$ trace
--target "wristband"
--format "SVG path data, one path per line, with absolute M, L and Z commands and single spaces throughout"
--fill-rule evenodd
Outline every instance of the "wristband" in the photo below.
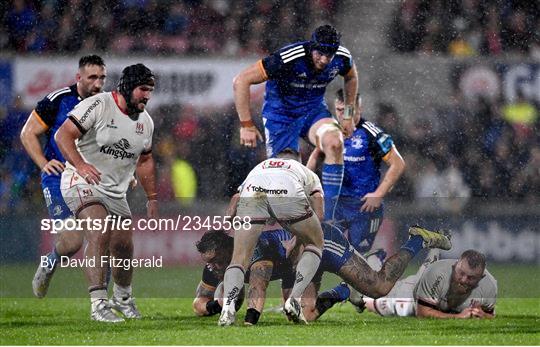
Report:
M 255 125 L 251 119 L 250 120 L 244 121 L 240 121 L 240 124 L 242 128 L 252 127 L 256 126 Z
M 352 119 L 352 118 L 354 111 L 354 107 L 351 105 L 346 105 L 344 110 L 343 117 L 344 120 L 348 120 Z
M 157 193 L 153 193 L 148 195 L 147 196 L 147 200 L 150 201 L 152 200 L 157 201 Z

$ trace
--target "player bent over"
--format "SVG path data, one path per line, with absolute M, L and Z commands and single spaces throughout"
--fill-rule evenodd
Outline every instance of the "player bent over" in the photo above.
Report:
M 234 324 L 236 313 L 234 305 L 244 281 L 245 273 L 258 239 L 266 224 L 275 220 L 292 233 L 297 236 L 300 242 L 305 246 L 296 269 L 296 280 L 289 297 L 285 303 L 284 310 L 288 317 L 295 322 L 305 322 L 300 304 L 300 298 L 319 266 L 322 252 L 323 237 L 318 216 L 322 217 L 324 206 L 321 184 L 317 175 L 295 160 L 278 158 L 264 161 L 256 166 L 249 174 L 240 189 L 240 196 L 237 206 L 236 217 L 250 217 L 252 223 L 248 226 L 244 225 L 239 229 L 235 231 L 233 256 L 231 262 L 224 275 L 224 300 L 222 312 L 218 324 L 222 326 Z
M 126 192 L 135 171 L 148 197 L 147 216 L 154 219 L 157 215 L 157 204 L 155 186 L 155 166 L 151 151 L 154 123 L 145 108 L 154 88 L 154 76 L 150 70 L 142 64 L 127 66 L 122 72 L 117 91 L 101 94 L 84 100 L 69 113 L 69 118 L 57 132 L 55 139 L 67 162 L 61 183 L 62 195 L 76 218 L 105 221 L 108 216 L 117 216 L 123 218 L 131 218 L 131 213 L 126 198 Z M 136 307 L 132 294 L 132 267 L 113 267 L 112 275 L 114 280 L 113 297 L 109 303 L 104 279 L 106 266 L 100 260 L 109 255 L 117 259 L 132 259 L 133 253 L 132 230 L 112 230 L 103 224 L 101 230 L 85 229 L 85 236 L 88 242 L 85 252 L 86 259 L 95 259 L 95 266 L 87 266 L 85 269 L 91 301 L 91 319 L 107 322 L 120 322 L 124 320 L 114 314 L 112 309 L 119 311 L 127 318 L 137 318 L 141 316 Z
M 449 259 L 436 261 L 438 257 L 428 256 L 428 261 L 423 264 L 417 274 L 398 281 L 388 296 L 376 299 L 368 298 L 363 298 L 368 310 L 384 316 L 409 316 L 443 318 L 493 318 L 495 314 L 495 308 L 497 292 L 497 280 L 487 271 L 484 255 L 474 250 L 467 250 L 461 255 L 459 260 Z
M 102 58 L 96 55 L 80 57 L 78 71 L 76 75 L 76 84 L 59 89 L 50 93 L 39 102 L 28 118 L 20 134 L 21 141 L 26 151 L 41 171 L 41 184 L 50 219 L 63 220 L 73 217 L 62 196 L 60 188 L 61 175 L 64 169 L 64 159 L 54 140 L 54 135 L 66 119 L 69 111 L 83 99 L 102 92 L 106 77 L 106 71 L 105 64 Z M 34 295 L 39 298 L 46 296 L 51 279 L 62 256 L 72 256 L 82 247 L 83 235 L 80 231 L 59 230 L 55 245 L 52 251 L 46 255 L 47 261 L 47 266 L 39 265 L 32 281 L 32 287 Z M 45 145 L 42 151 L 39 139 L 44 133 L 46 137 Z
M 210 316 L 221 313 L 223 301 L 223 279 L 224 273 L 232 258 L 234 239 L 225 232 L 220 230 L 213 230 L 205 233 L 202 237 L 196 244 L 197 251 L 201 254 L 201 257 L 206 263 L 203 270 L 202 278 L 197 287 L 196 292 L 196 296 L 192 305 L 194 313 L 198 316 Z M 243 294 L 242 293 L 236 303 L 236 311 L 241 307 L 243 300 Z
M 451 249 L 451 243 L 447 236 L 417 226 L 409 228 L 409 239 L 396 254 L 387 259 L 380 271 L 373 270 L 366 261 L 352 246 L 337 227 L 323 222 L 322 227 L 324 234 L 324 248 L 320 266 L 312 282 L 307 288 L 302 299 L 304 318 L 309 321 L 315 320 L 335 304 L 349 298 L 350 290 L 346 285 L 342 285 L 317 295 L 323 272 L 331 272 L 341 277 L 345 282 L 359 292 L 380 298 L 388 293 L 405 270 L 411 259 L 423 248 L 432 248 Z M 261 298 L 261 293 L 265 292 L 268 282 L 265 283 L 259 274 L 263 271 L 251 272 L 250 279 L 250 288 L 249 293 L 256 292 Z M 248 312 L 252 307 L 252 297 L 248 293 Z M 259 289 L 253 292 L 251 287 L 253 284 L 258 285 Z M 276 248 L 287 246 L 275 243 Z M 255 308 L 260 313 L 263 307 L 259 306 Z

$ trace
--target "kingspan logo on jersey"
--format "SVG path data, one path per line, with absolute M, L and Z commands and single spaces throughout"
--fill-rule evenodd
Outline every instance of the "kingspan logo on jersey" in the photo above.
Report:
M 102 153 L 113 156 L 116 159 L 120 158 L 122 160 L 125 158 L 129 159 L 134 157 L 135 153 L 130 152 L 126 151 L 131 148 L 131 146 L 127 139 L 123 138 L 111 146 L 103 145 L 100 150 L 100 153 Z

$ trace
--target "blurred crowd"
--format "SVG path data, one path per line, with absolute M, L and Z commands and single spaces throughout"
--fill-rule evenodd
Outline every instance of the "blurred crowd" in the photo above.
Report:
M 285 42 L 292 42 L 307 35 L 319 22 L 332 20 L 337 10 L 337 0 L 288 1 L 272 0 L 244 0 L 238 1 L 216 0 L 97 0 L 93 1 L 71 0 L 12 0 L 10 4 L 0 6 L 0 18 L 4 29 L 0 31 L 0 49 L 21 53 L 73 53 L 81 51 L 105 51 L 112 54 L 122 54 L 136 52 L 158 54 L 217 54 L 235 56 L 264 53 L 280 47 Z
M 397 6 L 390 27 L 389 33 L 390 43 L 393 49 L 399 52 L 419 52 L 427 54 L 447 54 L 458 57 L 482 55 L 498 55 L 504 52 L 508 52 L 534 56 L 540 59 L 540 2 L 527 0 L 403 0 Z
M 373 110 L 365 111 L 364 117 L 373 121 L 391 135 L 407 164 L 407 170 L 388 198 L 420 202 L 425 198 L 440 198 L 440 204 L 455 204 L 447 207 L 459 210 L 478 198 L 488 201 L 520 202 L 535 205 L 540 204 L 540 146 L 539 107 L 519 94 L 512 103 L 482 98 L 470 100 L 457 93 L 449 106 L 433 105 L 424 109 L 424 113 L 412 121 L 397 113 L 392 105 L 381 103 Z M 254 165 L 265 158 L 264 145 L 254 150 L 239 146 L 237 117 L 233 105 L 218 109 L 196 109 L 182 105 L 160 106 L 151 112 L 156 128 L 153 154 L 157 161 L 159 199 L 165 203 L 173 203 L 181 207 L 188 207 L 195 201 L 224 201 L 232 194 Z M 27 211 L 29 203 L 44 211 L 42 194 L 39 185 L 39 172 L 24 151 L 17 136 L 30 110 L 22 108 L 20 101 L 15 103 L 5 112 L 0 114 L 0 132 L 6 135 L 1 137 L 0 168 L 2 174 L 0 182 L 0 212 Z M 302 155 L 306 159 L 310 149 L 306 145 Z

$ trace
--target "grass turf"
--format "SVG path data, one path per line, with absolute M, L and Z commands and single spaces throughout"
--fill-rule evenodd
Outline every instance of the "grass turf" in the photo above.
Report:
M 34 266 L 1 266 L 0 271 L 0 344 L 73 345 L 87 344 L 92 345 L 190 344 L 199 345 L 291 345 L 411 344 L 448 345 L 540 345 L 540 312 L 538 267 L 522 266 L 507 266 L 491 267 L 491 271 L 498 280 L 500 298 L 497 305 L 497 318 L 493 320 L 441 320 L 406 318 L 382 318 L 370 313 L 357 314 L 350 304 L 339 305 L 331 309 L 318 321 L 307 326 L 296 326 L 287 322 L 281 314 L 268 312 L 262 315 L 259 325 L 254 327 L 237 326 L 226 328 L 217 327 L 217 317 L 196 318 L 191 311 L 191 302 L 194 289 L 200 278 L 200 269 L 186 268 L 172 268 L 156 270 L 136 271 L 134 285 L 138 300 L 138 306 L 146 318 L 115 325 L 109 325 L 89 320 L 89 300 L 84 295 L 84 280 L 80 270 L 61 269 L 55 274 L 49 295 L 45 300 L 31 298 L 30 283 L 34 270 Z M 267 307 L 280 304 L 277 295 L 279 290 L 274 282 L 271 289 Z M 323 284 L 323 289 L 333 285 L 337 280 L 330 275 Z M 239 322 L 243 320 L 245 308 L 238 313 Z

